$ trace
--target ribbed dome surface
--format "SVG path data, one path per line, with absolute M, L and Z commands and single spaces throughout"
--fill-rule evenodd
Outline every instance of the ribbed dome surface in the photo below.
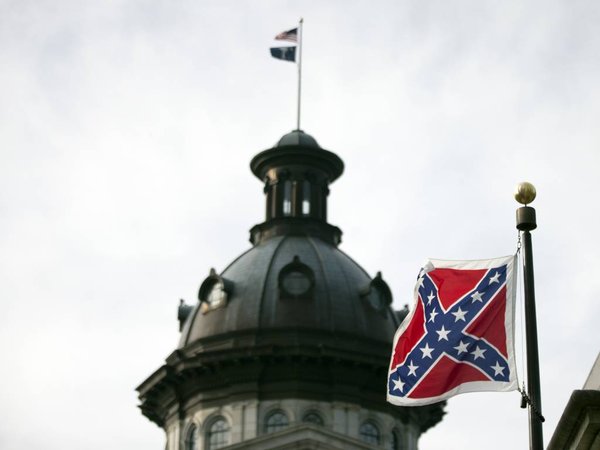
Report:
M 315 237 L 288 235 L 275 237 L 255 246 L 235 260 L 221 275 L 231 286 L 227 305 L 204 314 L 197 305 L 188 318 L 182 332 L 179 349 L 198 340 L 230 333 L 254 330 L 258 332 L 280 329 L 311 329 L 319 332 L 348 334 L 391 344 L 398 322 L 392 310 L 386 303 L 380 308 L 374 307 L 365 297 L 364 293 L 372 280 L 367 273 L 347 255 L 335 247 Z M 295 257 L 315 275 L 311 298 L 281 298 L 280 271 L 293 262 Z

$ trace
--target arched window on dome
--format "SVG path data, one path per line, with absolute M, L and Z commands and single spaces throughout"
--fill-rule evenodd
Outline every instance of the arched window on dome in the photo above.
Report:
M 193 423 L 189 428 L 187 434 L 186 433 L 185 446 L 185 450 L 198 450 L 197 435 L 198 437 L 198 429 L 195 424 L 194 426 Z
M 206 432 L 206 450 L 214 450 L 219 449 L 228 445 L 230 440 L 230 428 L 228 422 L 222 417 L 218 417 L 210 422 L 210 426 L 208 428 Z
M 319 426 L 323 426 L 324 422 L 320 414 L 314 411 L 310 411 L 304 415 L 302 421 L 302 422 L 307 423 L 314 424 Z
M 265 433 L 272 433 L 281 430 L 285 428 L 289 425 L 289 421 L 287 416 L 282 410 L 278 410 L 273 412 L 268 415 L 265 421 Z
M 360 439 L 365 442 L 370 444 L 379 445 L 380 443 L 380 434 L 379 430 L 375 424 L 369 421 L 363 423 L 360 427 L 359 431 Z
M 289 180 L 285 180 L 283 188 L 283 216 L 290 216 L 292 212 L 292 203 L 291 199 L 292 193 L 292 182 Z

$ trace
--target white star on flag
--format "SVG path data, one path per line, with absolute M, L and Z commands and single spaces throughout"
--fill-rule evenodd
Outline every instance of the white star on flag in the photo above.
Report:
M 500 366 L 499 362 L 496 362 L 496 365 L 490 367 L 493 369 L 494 369 L 495 375 L 503 375 L 503 371 L 505 368 L 506 367 Z
M 419 366 L 414 365 L 412 361 L 410 361 L 408 366 L 409 370 L 409 371 L 408 375 L 412 375 L 416 376 L 416 370 Z
M 483 302 L 482 297 L 482 293 L 479 293 L 477 290 L 475 293 L 471 295 L 472 301 L 474 302 L 476 301 Z
M 459 307 L 457 311 L 455 312 L 450 313 L 455 316 L 455 322 L 460 321 L 458 320 L 465 321 L 465 316 L 467 313 L 467 311 L 462 311 L 460 307 Z
M 403 392 L 403 388 L 405 383 L 403 383 L 398 377 L 398 380 L 393 380 L 394 386 L 394 390 L 400 390 L 400 392 Z
M 478 345 L 476 348 L 471 354 L 474 355 L 474 359 L 476 360 L 479 358 L 484 358 L 484 353 L 488 350 L 484 349 L 480 349 Z
M 443 327 L 439 330 L 435 330 L 438 335 L 438 341 L 443 340 L 441 339 L 448 341 L 447 335 L 450 333 L 450 330 L 446 330 L 444 326 L 441 326 Z
M 435 318 L 439 313 L 436 312 L 435 307 L 430 314 L 430 318 L 429 320 L 430 322 L 434 322 L 435 320 Z
M 456 347 L 452 347 L 458 351 L 458 355 L 459 355 L 464 352 L 467 352 L 468 345 L 467 344 L 460 341 L 459 345 Z
M 500 273 L 496 272 L 494 276 L 491 277 L 489 282 L 490 284 L 495 283 L 499 283 L 499 281 Z
M 432 301 L 435 297 L 432 290 L 432 292 L 428 295 L 427 300 L 428 298 L 428 303 L 426 304 L 430 305 Z
M 420 348 L 420 349 L 423 353 L 423 358 L 427 357 L 432 358 L 431 354 L 434 349 L 429 347 L 427 343 L 426 343 L 425 347 Z

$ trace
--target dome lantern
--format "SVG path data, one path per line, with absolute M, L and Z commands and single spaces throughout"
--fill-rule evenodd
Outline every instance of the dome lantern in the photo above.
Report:
M 295 130 L 283 136 L 273 148 L 261 152 L 252 159 L 250 166 L 253 173 L 265 183 L 266 207 L 265 222 L 251 229 L 251 242 L 257 244 L 271 237 L 286 234 L 296 234 L 301 227 L 302 232 L 318 236 L 336 245 L 340 242 L 341 231 L 327 224 L 327 197 L 329 193 L 329 185 L 342 174 L 344 167 L 342 160 L 334 153 L 321 148 L 313 137 L 301 130 Z

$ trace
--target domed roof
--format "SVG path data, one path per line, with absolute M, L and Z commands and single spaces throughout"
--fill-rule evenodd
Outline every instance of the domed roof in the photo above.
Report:
M 387 345 L 391 343 L 399 321 L 391 308 L 391 295 L 388 288 L 379 275 L 373 281 L 358 264 L 336 247 L 318 238 L 298 235 L 285 235 L 275 237 L 262 242 L 240 256 L 218 277 L 213 271 L 202 285 L 200 291 L 200 300 L 188 318 L 182 331 L 179 349 L 196 341 L 234 333 L 255 331 L 259 333 L 280 329 L 310 330 L 332 334 L 354 335 L 358 338 L 381 341 Z
M 344 163 L 335 153 L 321 148 L 314 138 L 299 129 L 283 136 L 275 147 L 260 152 L 251 160 L 251 170 L 263 183 L 266 200 L 265 221 L 256 225 L 250 230 L 253 247 L 237 258 L 220 275 L 212 269 L 201 284 L 197 303 L 193 306 L 181 302 L 178 311 L 181 334 L 178 348 L 167 357 L 165 364 L 139 386 L 142 412 L 162 427 L 184 414 L 191 416 L 199 405 L 206 408 L 244 399 L 311 400 L 354 404 L 368 410 L 379 411 L 419 426 L 422 432 L 439 421 L 443 413 L 439 405 L 418 410 L 393 407 L 385 401 L 385 382 L 394 334 L 401 316 L 393 311 L 391 291 L 379 273 L 372 279 L 354 260 L 337 248 L 341 240 L 341 230 L 327 222 L 327 200 L 330 184 L 343 173 Z
M 301 130 L 293 130 L 293 131 L 283 136 L 278 142 L 275 147 L 292 146 L 299 146 L 308 148 L 321 149 L 315 138 Z

